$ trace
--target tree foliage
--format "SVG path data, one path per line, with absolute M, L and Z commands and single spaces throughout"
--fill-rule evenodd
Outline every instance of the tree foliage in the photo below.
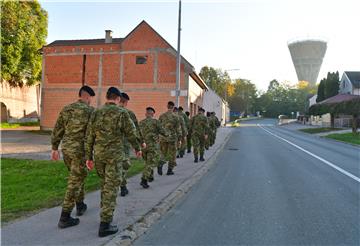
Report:
M 320 82 L 318 89 L 318 93 L 317 100 L 315 101 L 320 102 L 331 97 L 337 95 L 339 91 L 339 87 L 340 81 L 339 76 L 339 72 L 333 72 L 335 73 L 328 72 L 327 77 L 322 79 Z
M 1 5 L 1 73 L 2 81 L 0 82 L 6 81 L 13 86 L 23 86 L 24 84 L 31 85 L 41 80 L 41 56 L 38 52 L 46 42 L 47 32 L 47 12 L 43 9 L 37 1 L 3 1 Z
M 246 115 L 254 112 L 254 105 L 257 95 L 257 91 L 256 87 L 250 80 L 242 79 L 235 79 L 234 83 L 231 84 L 234 89 L 234 93 L 228 98 L 229 104 L 230 107 L 232 111 L 242 112 Z
M 199 75 L 209 87 L 213 90 L 220 96 L 225 99 L 234 92 L 232 87 L 231 84 L 231 79 L 227 72 L 220 69 L 216 69 L 212 67 L 204 66 L 200 71 Z

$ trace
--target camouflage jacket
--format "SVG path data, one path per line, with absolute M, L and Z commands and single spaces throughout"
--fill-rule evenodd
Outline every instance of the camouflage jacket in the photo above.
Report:
M 123 138 L 125 137 L 136 151 L 140 151 L 140 146 L 139 144 L 135 126 L 128 113 L 125 109 L 119 107 L 114 103 L 106 103 L 105 105 L 98 109 L 92 114 L 87 131 L 85 147 L 85 158 L 91 161 L 94 152 L 95 158 L 98 156 L 111 159 L 118 158 L 120 159 L 124 157 Z
M 185 122 L 184 118 L 179 113 L 175 114 L 177 115 L 180 123 L 181 129 L 181 135 L 182 137 L 186 137 L 188 133 L 188 132 Z
M 140 130 L 138 121 L 136 116 L 135 113 L 127 108 L 121 106 L 121 108 L 127 111 L 129 115 L 135 126 L 138 138 L 137 136 L 137 138 L 139 142 L 140 145 L 141 143 L 141 141 L 142 137 L 141 132 Z
M 84 155 L 84 148 L 85 136 L 88 123 L 91 115 L 94 109 L 79 99 L 78 101 L 64 107 L 60 113 L 55 126 L 52 132 L 51 140 L 52 148 L 53 150 L 57 150 L 61 141 L 62 141 L 62 149 L 68 153 L 72 153 L 78 155 Z
M 208 116 L 208 121 L 210 130 L 214 131 L 217 127 L 216 125 L 216 121 L 214 117 L 210 116 L 209 118 Z
M 203 135 L 208 134 L 209 130 L 209 126 L 207 117 L 201 114 L 199 114 L 195 116 L 190 120 L 190 130 L 192 135 Z
M 189 123 L 189 119 L 187 115 L 183 112 L 180 112 L 179 110 L 179 115 L 183 117 L 187 131 L 189 131 L 190 124 Z
M 167 137 L 160 136 L 160 140 L 162 141 L 169 142 L 175 142 L 179 140 L 182 134 L 182 132 L 180 122 L 178 116 L 174 113 L 169 111 L 160 115 L 159 120 L 162 126 L 165 130 L 167 135 Z
M 151 118 L 150 117 L 143 120 L 139 123 L 140 128 L 143 138 L 143 142 L 145 142 L 147 146 L 147 148 L 152 148 L 157 146 L 159 139 L 159 135 L 161 135 L 165 137 L 167 137 L 166 131 L 165 130 L 157 119 Z

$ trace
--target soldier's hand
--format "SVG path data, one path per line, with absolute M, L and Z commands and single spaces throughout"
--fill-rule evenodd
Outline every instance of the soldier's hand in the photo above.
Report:
M 209 139 L 208 138 L 208 135 L 206 133 L 205 135 L 205 140 Z
M 137 150 L 136 155 L 137 158 L 141 158 L 142 156 L 142 151 L 138 151 Z
M 58 159 L 59 161 L 60 155 L 58 150 L 57 150 L 52 150 L 51 153 L 51 160 L 57 161 Z
M 142 143 L 141 147 L 145 149 L 147 145 L 146 145 L 145 141 L 144 143 Z
M 86 162 L 86 166 L 90 172 L 93 168 L 94 166 L 94 164 L 92 160 L 91 160 L 87 160 Z

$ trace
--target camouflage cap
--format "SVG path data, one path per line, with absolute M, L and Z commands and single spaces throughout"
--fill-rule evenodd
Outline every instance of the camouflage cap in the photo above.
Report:
M 121 97 L 121 93 L 122 94 L 120 90 L 115 87 L 109 87 L 108 91 L 107 92 L 107 96 L 111 94 L 114 94 L 120 97 Z

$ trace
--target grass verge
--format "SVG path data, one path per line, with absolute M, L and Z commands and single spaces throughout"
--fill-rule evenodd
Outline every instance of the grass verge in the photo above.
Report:
M 326 136 L 325 137 L 348 143 L 360 145 L 360 133 L 355 133 L 357 134 L 351 133 L 345 133 L 341 134 L 330 134 Z
M 38 122 L 24 122 L 20 123 L 0 123 L 0 128 L 3 129 L 10 129 L 17 128 L 23 126 L 38 126 L 41 124 Z
M 68 172 L 62 160 L 57 162 L 40 160 L 25 160 L 19 159 L 3 158 L 1 161 L 2 182 L 1 203 L 1 214 L 2 222 L 8 222 L 17 218 L 31 214 L 41 209 L 54 207 L 60 205 L 63 199 L 67 183 L 67 178 Z M 85 188 L 87 192 L 93 191 L 99 189 L 99 179 L 95 170 L 89 172 L 85 184 Z M 128 173 L 129 178 L 139 173 L 143 170 L 143 160 L 132 159 L 132 165 Z
M 300 129 L 298 130 L 306 133 L 308 133 L 313 134 L 326 132 L 342 130 L 341 128 L 334 128 L 326 127 L 323 127 L 319 128 L 310 128 Z

